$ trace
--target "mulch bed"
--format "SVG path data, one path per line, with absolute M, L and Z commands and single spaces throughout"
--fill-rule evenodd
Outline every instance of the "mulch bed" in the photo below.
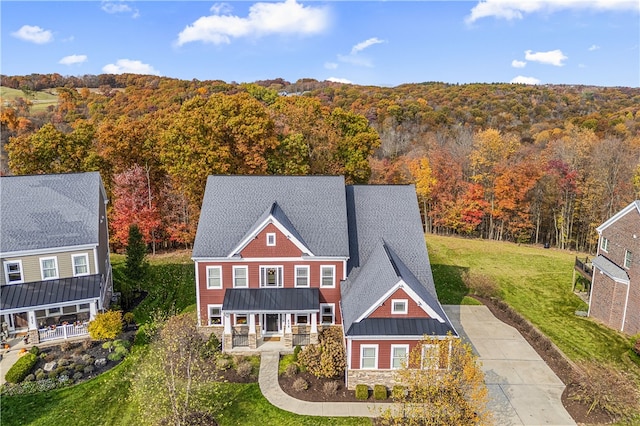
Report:
M 283 375 L 279 376 L 279 383 L 284 392 L 297 399 L 313 402 L 358 402 L 371 403 L 373 401 L 370 390 L 370 398 L 367 400 L 360 400 L 355 398 L 355 391 L 351 390 L 347 390 L 344 386 L 344 376 L 332 379 L 318 378 L 307 372 L 300 372 L 290 378 Z M 336 381 L 340 384 L 336 393 L 332 395 L 328 395 L 323 392 L 323 387 L 325 383 Z M 298 391 L 293 388 L 293 383 L 297 378 L 302 378 L 306 380 L 309 385 L 307 390 Z M 391 402 L 391 398 L 386 400 L 380 400 L 374 402 Z
M 496 299 L 473 296 L 487 307 L 495 317 L 503 322 L 517 329 L 521 334 L 566 386 L 561 399 L 565 408 L 575 421 L 580 424 L 610 424 L 614 420 L 605 411 L 594 408 L 589 412 L 589 405 L 578 401 L 572 398 L 579 386 L 579 375 L 576 371 L 576 368 L 564 355 L 547 337 L 543 335 L 525 319 L 503 302 Z

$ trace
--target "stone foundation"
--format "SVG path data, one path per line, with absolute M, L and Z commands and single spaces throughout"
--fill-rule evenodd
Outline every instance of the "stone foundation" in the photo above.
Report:
M 348 389 L 354 390 L 357 384 L 365 384 L 371 389 L 378 384 L 385 385 L 390 391 L 394 386 L 399 384 L 395 379 L 396 375 L 396 371 L 392 370 L 347 370 L 347 377 Z

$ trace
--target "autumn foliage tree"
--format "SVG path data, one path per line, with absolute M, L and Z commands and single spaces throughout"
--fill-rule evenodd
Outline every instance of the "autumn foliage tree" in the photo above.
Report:
M 111 340 L 116 338 L 121 333 L 123 328 L 122 317 L 122 312 L 118 310 L 111 310 L 96 314 L 96 317 L 88 324 L 88 332 L 92 339 L 97 340 Z

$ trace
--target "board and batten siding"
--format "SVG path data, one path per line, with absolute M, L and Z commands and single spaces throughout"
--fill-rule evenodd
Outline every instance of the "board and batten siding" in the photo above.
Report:
M 81 250 L 53 253 L 49 254 L 35 255 L 1 258 L 1 264 L 0 285 L 7 285 L 6 280 L 4 263 L 8 261 L 12 261 L 21 260 L 22 264 L 23 282 L 27 282 L 42 281 L 42 276 L 40 262 L 40 258 L 49 258 L 54 257 L 57 259 L 58 273 L 59 278 L 73 277 L 73 269 L 72 256 L 82 254 L 88 255 L 89 274 L 94 274 L 98 273 L 96 268 L 93 250 L 86 250 Z

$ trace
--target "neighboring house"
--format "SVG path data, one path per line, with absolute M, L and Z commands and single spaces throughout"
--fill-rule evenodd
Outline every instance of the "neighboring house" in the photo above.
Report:
M 596 229 L 599 235 L 599 240 L 597 256 L 592 262 L 593 272 L 589 305 L 589 316 L 598 319 L 610 327 L 632 335 L 640 332 L 640 201 L 634 201 L 601 225 Z
M 92 320 L 98 311 L 108 307 L 112 291 L 112 279 L 109 252 L 106 207 L 107 199 L 99 172 L 83 173 L 0 177 L 0 260 L 3 270 L 0 276 L 0 316 L 4 329 L 10 334 L 28 333 L 31 343 L 86 334 L 88 321 Z
M 224 351 L 239 347 L 257 348 L 268 339 L 280 340 L 285 347 L 315 343 L 323 327 L 343 326 L 348 362 L 347 380 L 350 389 L 360 382 L 372 383 L 372 376 L 390 377 L 393 369 L 400 367 L 416 344 L 427 334 L 443 340 L 456 333 L 438 302 L 432 276 L 414 186 L 346 186 L 342 176 L 209 176 L 193 250 L 196 272 L 197 307 L 199 324 L 221 336 Z

